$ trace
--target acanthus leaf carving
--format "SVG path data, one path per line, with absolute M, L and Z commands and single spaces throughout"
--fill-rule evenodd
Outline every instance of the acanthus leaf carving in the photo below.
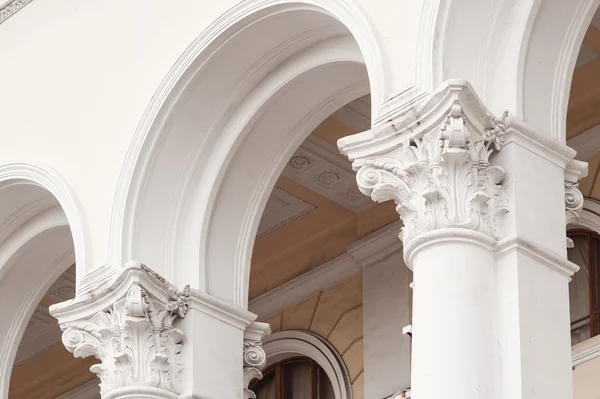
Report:
M 475 230 L 494 237 L 498 235 L 498 216 L 508 211 L 508 203 L 502 184 L 505 173 L 503 169 L 490 163 L 491 154 L 502 149 L 506 112 L 499 119 L 489 115 L 490 122 L 485 129 L 479 130 L 469 124 L 459 101 L 455 99 L 441 124 L 426 131 L 422 134 L 408 138 L 390 152 L 354 162 L 358 167 L 357 180 L 359 189 L 376 201 L 394 200 L 404 225 L 400 236 L 405 244 L 422 233 L 443 228 L 463 228 Z
M 96 310 L 73 321 L 60 324 L 63 331 L 63 345 L 77 357 L 95 356 L 101 362 L 89 368 L 101 379 L 100 387 L 103 397 L 115 389 L 127 387 L 141 387 L 156 388 L 175 394 L 179 393 L 179 381 L 183 366 L 180 360 L 180 355 L 185 334 L 173 326 L 175 319 L 185 317 L 189 306 L 190 289 L 187 285 L 181 292 L 155 274 L 148 273 L 146 266 L 131 269 L 145 274 L 151 279 L 161 279 L 153 287 L 159 286 L 161 295 L 153 294 L 144 288 L 143 279 L 124 279 L 119 288 L 114 288 L 108 292 L 121 292 L 114 301 L 100 310 Z M 127 282 L 126 288 L 121 286 Z

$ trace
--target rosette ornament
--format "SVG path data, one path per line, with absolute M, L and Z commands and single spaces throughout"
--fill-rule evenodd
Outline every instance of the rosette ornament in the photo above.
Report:
M 179 379 L 183 367 L 180 361 L 180 356 L 184 333 L 172 325 L 176 319 L 185 317 L 189 306 L 190 290 L 188 285 L 180 292 L 143 265 L 135 262 L 127 265 L 121 275 L 112 286 L 104 291 L 53 306 L 50 311 L 59 321 L 63 334 L 62 338 L 64 346 L 77 357 L 95 356 L 101 362 L 89 368 L 100 378 L 101 395 L 104 399 L 118 397 L 129 392 L 136 392 L 140 398 L 165 397 L 176 397 L 179 392 Z
M 393 200 L 396 204 L 396 209 L 404 223 L 400 237 L 405 245 L 414 238 L 429 231 L 446 228 L 462 228 L 474 230 L 497 239 L 499 217 L 508 210 L 508 203 L 502 184 L 505 174 L 504 169 L 492 163 L 494 153 L 502 150 L 506 113 L 499 118 L 491 114 L 474 94 L 467 82 L 448 83 L 420 105 L 392 119 L 386 124 L 363 133 L 341 139 L 338 143 L 339 149 L 353 161 L 353 167 L 357 172 L 358 187 L 362 193 L 379 202 Z

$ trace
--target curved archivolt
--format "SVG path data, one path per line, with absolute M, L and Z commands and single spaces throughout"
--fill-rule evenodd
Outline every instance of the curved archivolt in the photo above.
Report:
M 295 149 L 321 121 L 343 105 L 374 90 L 380 83 L 369 80 L 369 64 L 382 66 L 381 60 L 375 63 L 373 53 L 366 54 L 361 51 L 364 40 L 355 38 L 348 27 L 314 4 L 289 5 L 261 9 L 218 35 L 201 51 L 177 80 L 153 116 L 143 140 L 135 144 L 140 153 L 133 161 L 132 183 L 126 190 L 121 233 L 122 243 L 111 247 L 115 264 L 131 259 L 139 259 L 175 284 L 189 284 L 239 306 L 246 306 L 251 252 L 260 217 L 273 184 Z

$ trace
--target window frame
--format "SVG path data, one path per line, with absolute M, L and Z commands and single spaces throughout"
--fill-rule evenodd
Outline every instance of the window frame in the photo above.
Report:
M 312 399 L 318 399 L 318 391 L 319 371 L 320 365 L 314 360 L 306 356 L 297 356 L 285 359 L 284 359 L 267 367 L 263 372 L 263 378 L 267 377 L 269 374 L 274 373 L 275 387 L 275 399 L 284 399 L 283 391 L 284 387 L 284 368 L 286 364 L 301 363 L 308 363 L 311 367 L 311 385 Z M 249 389 L 255 392 L 255 387 L 260 384 L 261 379 L 254 378 L 249 385 Z
M 600 290 L 600 282 L 596 282 L 596 277 L 599 265 L 596 264 L 596 244 L 600 249 L 600 234 L 592 230 L 581 228 L 569 229 L 566 236 L 570 238 L 579 237 L 587 237 L 588 251 L 589 287 L 588 286 L 589 315 L 570 322 L 570 331 L 577 324 L 589 319 L 590 325 L 590 339 L 600 334 L 597 323 L 596 300 L 597 290 Z

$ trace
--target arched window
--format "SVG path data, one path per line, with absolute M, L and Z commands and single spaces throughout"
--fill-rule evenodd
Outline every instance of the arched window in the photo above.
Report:
M 571 339 L 573 345 L 600 334 L 600 235 L 586 230 L 572 230 L 567 234 L 573 241 L 574 246 L 568 250 L 568 259 L 580 266 L 580 271 L 574 275 L 569 285 L 571 328 Z
M 335 399 L 333 387 L 325 371 L 312 359 L 305 357 L 294 357 L 272 365 L 263 371 L 263 378 L 260 380 L 255 380 L 250 384 L 250 388 L 256 395 L 257 399 Z

